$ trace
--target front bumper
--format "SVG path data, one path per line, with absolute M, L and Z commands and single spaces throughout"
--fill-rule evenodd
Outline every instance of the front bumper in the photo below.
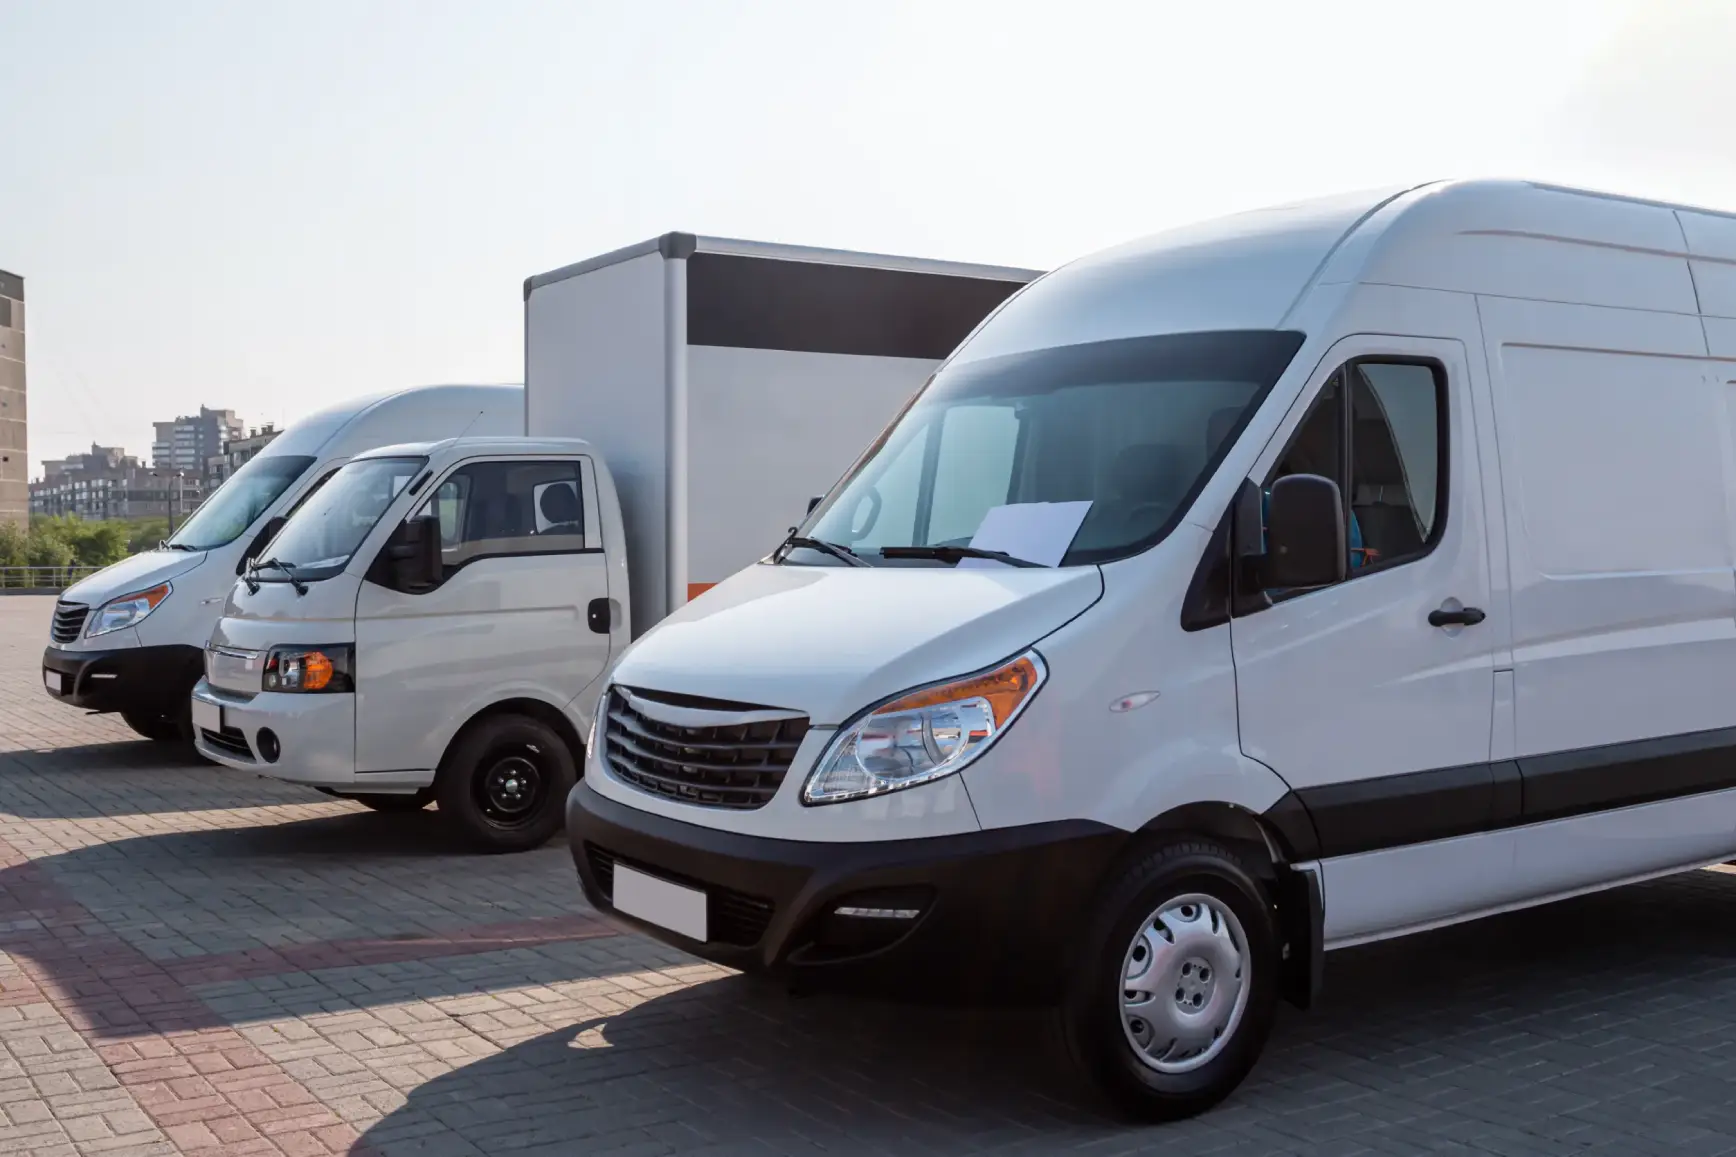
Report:
M 720 831 L 653 815 L 603 797 L 582 780 L 568 797 L 567 832 L 584 893 L 596 908 L 664 942 L 728 967 L 784 975 L 807 986 L 899 996 L 1045 1001 L 1059 995 L 1070 945 L 1076 944 L 1105 868 L 1131 835 L 1092 821 L 1072 820 L 938 837 L 845 843 L 783 840 Z M 613 872 L 617 863 L 707 892 L 708 940 L 700 942 L 619 913 L 612 905 Z M 913 918 L 843 916 L 838 907 L 920 913 Z
M 223 710 L 220 729 L 195 724 L 195 746 L 202 755 L 224 766 L 251 771 L 273 778 L 316 786 L 351 790 L 355 784 L 355 696 L 350 694 L 294 694 L 263 692 L 249 696 L 215 688 L 202 679 L 192 691 L 195 702 Z M 263 737 L 275 738 L 275 759 L 272 744 Z
M 101 712 L 133 711 L 170 713 L 176 711 L 203 668 L 203 651 L 190 645 L 176 644 L 103 650 L 77 650 L 50 646 L 44 649 L 42 664 L 45 692 L 53 699 L 82 709 Z

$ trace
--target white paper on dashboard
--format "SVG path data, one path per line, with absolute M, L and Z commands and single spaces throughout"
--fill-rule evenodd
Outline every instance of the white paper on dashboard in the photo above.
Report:
M 1060 563 L 1091 507 L 1091 501 L 1021 503 L 997 506 L 987 512 L 969 544 L 974 548 L 1001 552 L 1020 559 L 1047 566 L 1056 566 Z M 964 558 L 957 565 L 978 567 L 1007 565 L 995 560 Z

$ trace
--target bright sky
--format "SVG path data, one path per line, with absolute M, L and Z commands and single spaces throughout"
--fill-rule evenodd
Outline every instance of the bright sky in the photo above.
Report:
M 1736 209 L 1736 150 L 1728 82 L 1736 0 L 1461 0 L 1440 6 L 1377 0 L 1127 0 L 878 0 L 850 5 L 820 0 L 297 0 L 293 2 L 0 0 L 0 265 L 27 278 L 31 466 L 99 441 L 148 456 L 151 422 L 208 405 L 279 423 L 353 394 L 434 381 L 519 381 L 524 277 L 674 229 L 766 240 L 1040 267 L 1179 222 L 1314 194 L 1441 176 L 1527 175 Z

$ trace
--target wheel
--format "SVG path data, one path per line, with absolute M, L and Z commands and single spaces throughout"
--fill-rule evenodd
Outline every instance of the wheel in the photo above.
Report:
M 179 719 L 162 712 L 130 709 L 119 712 L 122 718 L 130 728 L 143 737 L 157 742 L 178 744 L 190 740 L 190 729 L 184 734 Z
M 1123 1111 L 1144 1120 L 1167 1121 L 1194 1116 L 1219 1103 L 1241 1083 L 1256 1061 L 1272 1026 L 1278 987 L 1279 940 L 1273 907 L 1263 888 L 1233 852 L 1209 840 L 1183 840 L 1155 849 L 1123 874 L 1097 914 L 1060 1014 L 1068 1048 L 1087 1079 Z
M 434 798 L 434 789 L 427 788 L 408 794 L 372 793 L 357 793 L 345 794 L 340 797 L 359 803 L 372 810 L 386 814 L 410 813 L 423 810 Z
M 501 715 L 483 720 L 464 734 L 443 759 L 435 789 L 441 814 L 480 850 L 491 852 L 523 851 L 542 846 L 563 828 L 566 798 L 578 776 L 572 751 L 550 726 L 524 715 Z

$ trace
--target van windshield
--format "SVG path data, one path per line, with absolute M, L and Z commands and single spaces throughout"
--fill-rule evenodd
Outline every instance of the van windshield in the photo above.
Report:
M 358 459 L 347 464 L 305 502 L 262 553 L 258 570 L 252 576 L 257 581 L 317 581 L 340 573 L 397 496 L 427 463 L 424 457 Z
M 171 548 L 196 551 L 212 550 L 225 545 L 240 537 L 316 460 L 308 456 L 279 454 L 254 457 L 245 463 L 199 506 L 167 542 Z
M 1131 338 L 1038 350 L 949 365 L 939 372 L 804 525 L 798 536 L 845 547 L 870 565 L 954 565 L 957 554 L 909 555 L 899 548 L 968 547 L 996 507 L 1041 503 L 1088 503 L 1069 543 L 1055 548 L 1064 567 L 1124 558 L 1154 545 L 1173 529 L 1254 408 L 1292 360 L 1304 335 L 1280 331 L 1233 331 Z M 786 551 L 782 561 L 805 565 L 840 565 L 845 561 L 813 548 Z

